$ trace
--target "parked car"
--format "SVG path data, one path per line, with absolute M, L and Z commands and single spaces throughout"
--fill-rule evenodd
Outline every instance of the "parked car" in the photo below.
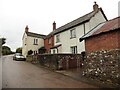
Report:
M 27 59 L 20 53 L 15 53 L 14 57 L 13 55 L 13 60 L 20 61 L 25 61 Z

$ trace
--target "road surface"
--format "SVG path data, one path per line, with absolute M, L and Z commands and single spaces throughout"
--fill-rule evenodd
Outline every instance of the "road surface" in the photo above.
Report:
M 44 68 L 41 68 L 27 62 L 23 61 L 14 61 L 12 60 L 12 56 L 6 56 L 2 57 L 2 66 L 3 64 L 2 71 L 2 88 L 95 88 L 95 86 L 89 85 L 82 82 L 78 81 L 66 76 L 60 74 L 55 72 L 53 72 Z
M 0 55 L 0 90 L 2 89 L 2 59 Z

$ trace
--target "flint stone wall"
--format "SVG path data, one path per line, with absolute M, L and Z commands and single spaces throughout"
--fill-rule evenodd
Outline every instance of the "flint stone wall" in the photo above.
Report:
M 86 54 L 85 58 L 83 62 L 83 68 L 82 75 L 88 78 L 95 79 L 97 79 L 103 82 L 107 82 L 116 84 L 120 85 L 120 50 L 111 50 L 109 51 L 102 51 L 91 53 L 86 53 Z

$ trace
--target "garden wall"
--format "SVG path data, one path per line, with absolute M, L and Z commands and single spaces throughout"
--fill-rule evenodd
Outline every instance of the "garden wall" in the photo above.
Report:
M 105 82 L 113 83 L 115 84 L 119 84 L 120 86 L 120 50 L 111 50 L 107 51 L 102 51 L 91 53 L 87 53 L 85 59 L 83 63 L 83 70 L 82 75 L 88 78 L 95 79 Z
M 44 66 L 48 67 L 52 69 L 68 69 L 80 67 L 81 55 L 79 54 L 45 54 L 41 55 L 38 55 L 40 64 Z
M 40 54 L 38 55 L 33 55 L 27 56 L 27 61 L 33 63 L 39 64 L 43 66 L 47 67 L 51 69 L 55 69 L 53 70 L 60 69 L 58 70 L 63 69 L 67 69 L 76 68 L 81 66 L 81 55 L 79 54 Z

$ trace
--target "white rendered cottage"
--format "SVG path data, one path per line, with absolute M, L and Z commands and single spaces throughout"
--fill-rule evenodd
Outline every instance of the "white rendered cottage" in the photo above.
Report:
M 26 58 L 26 54 L 27 55 L 29 50 L 32 50 L 33 51 L 33 55 L 34 54 L 38 53 L 38 50 L 42 47 L 44 47 L 44 41 L 45 35 L 43 35 L 35 33 L 29 32 L 29 30 L 28 26 L 26 26 L 24 34 L 22 40 L 22 53 Z
M 96 3 L 95 1 L 95 4 L 93 6 L 93 11 L 73 21 L 69 23 L 65 24 L 65 25 L 58 28 L 54 31 L 54 47 L 51 48 L 51 53 L 75 53 L 73 54 L 78 53 L 82 53 L 80 52 L 85 51 L 85 45 L 84 41 L 80 42 L 79 43 L 79 38 L 90 31 L 92 29 L 101 23 L 107 21 L 107 19 L 101 7 L 100 9 L 99 7 Z

